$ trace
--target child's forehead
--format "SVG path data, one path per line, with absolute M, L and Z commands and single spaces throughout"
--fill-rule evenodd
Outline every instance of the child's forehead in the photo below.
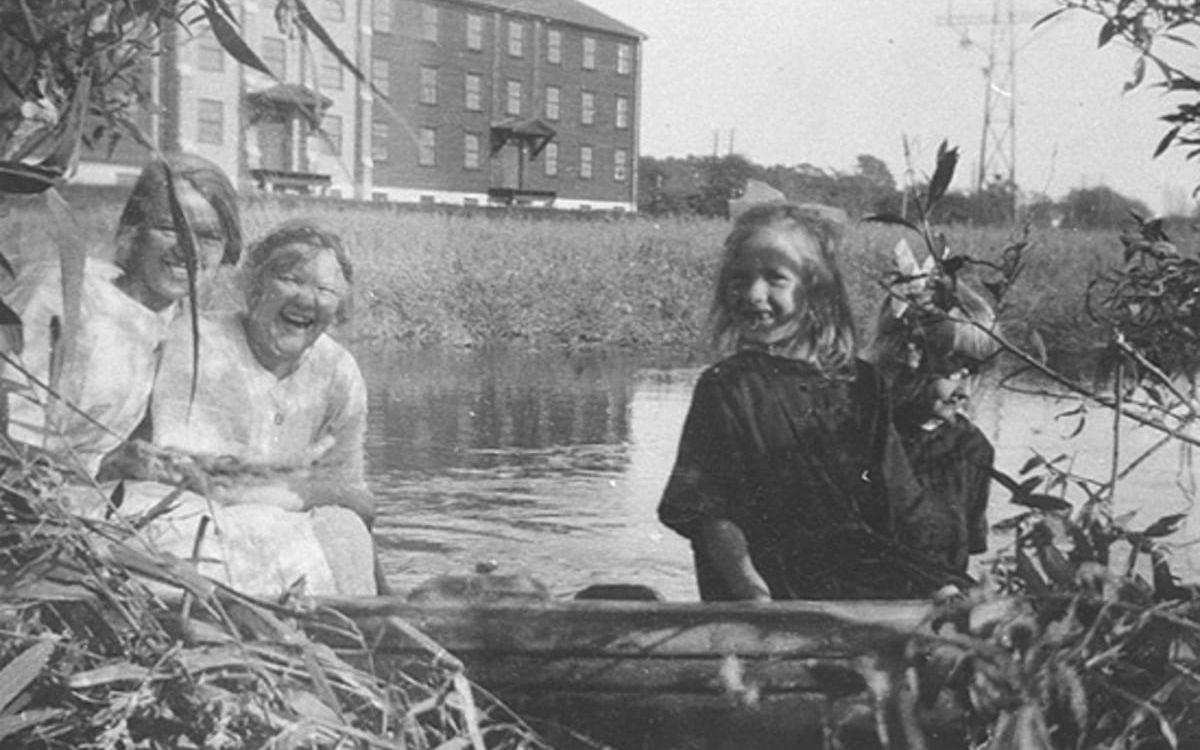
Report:
M 736 259 L 777 260 L 786 260 L 795 263 L 801 263 L 818 260 L 820 256 L 818 242 L 812 235 L 797 225 L 785 222 L 775 222 L 756 229 L 746 235 L 734 250 Z

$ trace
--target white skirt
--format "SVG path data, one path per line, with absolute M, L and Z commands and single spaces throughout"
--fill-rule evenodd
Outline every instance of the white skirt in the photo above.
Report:
M 351 510 L 336 506 L 323 506 L 307 511 L 290 511 L 269 505 L 253 504 L 220 505 L 196 493 L 183 491 L 171 502 L 171 509 L 140 529 L 137 535 L 153 549 L 191 563 L 200 574 L 252 596 L 275 598 L 297 586 L 309 595 L 374 595 L 376 591 L 373 540 L 364 522 Z M 119 515 L 132 520 L 153 508 L 177 488 L 154 482 L 127 482 Z M 100 492 L 112 492 L 111 484 L 98 492 L 93 488 L 71 488 L 69 504 L 72 511 L 91 518 L 103 517 L 107 502 Z

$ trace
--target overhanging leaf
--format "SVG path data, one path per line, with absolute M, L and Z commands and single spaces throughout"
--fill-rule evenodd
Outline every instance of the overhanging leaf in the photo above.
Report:
M 210 0 L 205 7 L 205 14 L 211 29 L 219 44 L 233 57 L 242 64 L 259 71 L 277 80 L 279 76 L 268 67 L 251 47 L 247 44 L 233 24 L 221 13 L 214 0 Z
M 1183 521 L 1187 518 L 1187 514 L 1181 513 L 1168 515 L 1160 518 L 1147 527 L 1141 534 L 1146 537 L 1155 538 L 1166 536 L 1176 532 Z
M 1131 77 L 1123 86 L 1123 91 L 1128 92 L 1138 87 L 1144 80 L 1146 65 L 1144 57 L 1139 57 L 1135 62 Z
M 0 299 L 0 350 L 7 354 L 18 355 L 23 351 L 23 325 L 19 315 L 4 301 Z
M 1005 532 L 1016 529 L 1032 517 L 1032 513 L 1027 511 L 997 522 L 991 526 L 992 530 L 996 532 Z
M 1035 30 L 1039 27 L 1055 18 L 1066 11 L 1070 9 L 1068 5 L 1051 12 L 1035 21 L 1030 30 Z
M 26 164 L 14 161 L 0 162 L 0 193 L 29 195 L 43 192 L 57 183 L 62 177 L 61 170 Z
M 1021 482 L 1017 491 L 1022 494 L 1027 494 L 1033 491 L 1042 481 L 1040 477 L 1030 477 Z
M 369 86 L 378 95 L 383 95 L 383 92 L 379 92 L 371 82 L 336 43 L 330 34 L 322 26 L 302 0 L 294 0 L 298 18 L 303 26 L 313 33 L 327 50 L 336 57 L 340 64 L 354 75 L 361 82 Z
M 197 296 L 197 277 L 199 269 L 199 256 L 197 242 L 189 220 L 183 208 L 176 189 L 174 173 L 167 162 L 163 159 L 162 164 L 165 174 L 165 187 L 176 237 L 185 254 L 189 293 L 188 298 L 192 339 L 192 374 L 190 383 L 188 407 L 189 413 L 195 398 L 198 385 L 200 349 L 199 316 Z
M 376 100 L 376 104 L 387 113 L 400 126 L 413 144 L 417 145 L 419 140 L 416 132 L 408 121 L 391 103 L 387 93 L 381 90 L 362 72 L 336 43 L 332 37 L 323 27 L 302 0 L 294 0 L 294 4 L 296 15 L 302 27 L 312 32 L 329 52 L 334 55 L 341 65 L 351 72 L 358 80 L 369 88 Z
M 1153 158 L 1156 158 L 1167 150 L 1180 132 L 1182 126 L 1176 126 L 1167 132 L 1159 142 L 1153 154 Z
M 1048 512 L 1063 512 L 1068 511 L 1073 507 L 1068 501 L 1055 496 L 1042 493 L 1029 493 L 1027 494 L 1014 494 L 1010 501 L 1016 504 Z
M 918 232 L 920 231 L 915 225 L 899 215 L 888 213 L 866 215 L 862 220 L 870 222 L 903 226 Z
M 52 151 L 41 162 L 41 166 L 51 169 L 58 169 L 64 176 L 69 177 L 75 172 L 81 147 L 83 126 L 87 118 L 93 74 L 89 68 L 80 75 L 70 105 L 64 115 L 60 126 L 56 128 L 55 139 Z
M 1044 457 L 1039 454 L 1029 458 L 1019 471 L 1020 474 L 1026 474 L 1035 469 L 1038 468 L 1046 463 Z
M 1112 40 L 1120 30 L 1119 22 L 1115 19 L 1109 19 L 1102 27 L 1098 36 L 1098 48 L 1102 48 Z
M 931 206 L 943 197 L 953 177 L 958 158 L 958 148 L 950 148 L 947 141 L 943 141 L 939 146 L 935 171 L 931 179 L 928 192 L 928 205 Z

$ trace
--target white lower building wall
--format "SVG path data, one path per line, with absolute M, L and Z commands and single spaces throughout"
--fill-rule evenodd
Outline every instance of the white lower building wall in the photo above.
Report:
M 473 205 L 490 206 L 488 194 L 480 192 L 453 191 L 375 186 L 369 189 L 364 196 L 366 200 L 405 203 L 427 203 L 462 206 Z M 116 164 L 80 161 L 74 181 L 82 184 L 103 185 L 132 185 L 139 173 L 139 168 Z M 636 205 L 626 202 L 569 199 L 560 197 L 555 200 L 551 207 L 560 210 L 627 212 L 636 212 Z M 346 179 L 335 179 L 324 195 L 346 199 L 354 199 L 354 185 Z
M 565 210 L 586 210 L 620 212 L 636 212 L 636 206 L 632 203 L 620 201 L 606 201 L 578 199 L 557 198 L 554 204 L 554 208 Z
M 402 203 L 435 203 L 455 205 L 488 205 L 488 197 L 486 193 L 438 190 L 414 188 L 405 188 L 374 186 L 368 192 L 368 199 L 375 201 L 382 201 Z
M 477 205 L 481 206 L 496 205 L 490 202 L 488 194 L 480 192 L 451 191 L 427 189 L 374 186 L 366 193 L 369 200 L 403 203 L 426 203 L 454 205 Z M 628 202 L 622 202 L 569 199 L 561 198 L 555 199 L 550 208 L 561 210 L 592 210 L 597 211 L 632 212 L 636 210 L 636 206 Z M 535 200 L 529 205 L 533 207 L 547 207 L 544 202 Z
M 81 184 L 94 185 L 124 185 L 131 186 L 136 180 L 140 172 L 140 168 L 132 166 L 102 162 L 91 162 L 81 160 L 78 164 L 77 170 L 71 181 Z

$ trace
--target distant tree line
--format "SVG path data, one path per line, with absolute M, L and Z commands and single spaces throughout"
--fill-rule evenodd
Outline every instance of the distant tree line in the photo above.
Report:
M 904 192 L 883 160 L 868 154 L 859 155 L 850 171 L 824 169 L 810 164 L 762 166 L 737 153 L 723 156 L 640 157 L 638 210 L 647 215 L 687 215 L 719 217 L 728 216 L 728 200 L 738 197 L 749 179 L 762 181 L 782 192 L 791 202 L 818 202 L 843 208 L 854 220 L 875 213 L 904 214 L 907 210 Z M 1074 228 L 1114 228 L 1129 220 L 1131 211 L 1148 218 L 1152 213 L 1143 202 L 1125 196 L 1106 186 L 1075 188 L 1059 201 L 1040 194 L 1016 202 L 1016 187 L 1004 180 L 996 180 L 977 192 L 949 191 L 937 205 L 931 218 L 939 224 L 1002 225 L 1012 221 L 1012 206 L 1019 205 L 1017 219 L 1039 226 L 1060 226 Z

